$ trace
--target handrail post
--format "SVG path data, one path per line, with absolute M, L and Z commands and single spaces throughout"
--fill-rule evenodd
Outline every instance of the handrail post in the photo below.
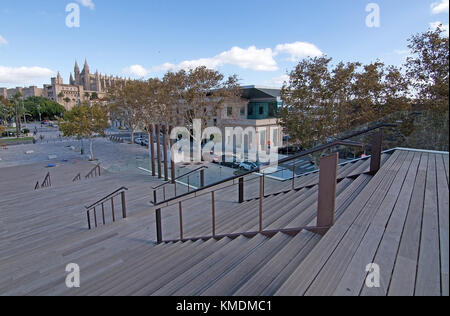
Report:
M 295 188 L 295 174 L 296 164 L 296 160 L 294 160 L 293 165 L 292 180 L 292 190 L 296 189 Z
M 322 158 L 320 162 L 319 184 L 318 203 L 317 223 L 317 227 L 323 228 L 323 227 L 327 228 L 326 231 L 319 232 L 325 234 L 327 230 L 333 226 L 334 222 L 336 198 L 337 175 L 339 154 L 337 153 L 332 154 L 332 155 Z
M 262 175 L 260 178 L 260 190 L 259 209 L 259 232 L 262 232 L 263 230 L 263 218 L 262 220 L 263 214 L 263 207 L 264 189 L 264 178 Z
M 91 230 L 91 225 L 90 216 L 90 212 L 88 209 L 87 213 L 88 225 L 88 229 Z
M 187 178 L 188 188 L 188 194 L 190 191 L 190 176 L 189 174 Z
M 179 214 L 180 230 L 180 240 L 183 240 L 184 235 L 183 232 L 183 222 L 182 207 L 182 203 L 180 200 L 179 205 Z
M 114 201 L 114 197 L 111 198 L 112 215 L 113 222 L 115 222 L 115 214 Z
M 157 239 L 157 243 L 160 244 L 162 243 L 162 232 L 161 213 L 161 209 L 157 209 L 155 212 L 156 216 L 156 223 Z
M 96 208 L 94 207 L 93 211 L 94 209 L 94 216 L 95 226 L 97 229 L 98 226 L 96 212 Z
M 244 201 L 244 178 L 239 178 L 239 203 L 243 203 Z
M 122 191 L 121 193 L 122 209 L 122 215 L 124 219 L 127 218 L 126 200 L 125 195 L 125 191 Z
M 107 224 L 106 223 L 105 218 L 104 206 L 104 203 L 100 204 L 102 205 L 102 215 L 103 225 Z
M 379 170 L 381 166 L 382 143 L 383 139 L 383 133 L 381 128 L 374 136 L 373 138 L 372 147 L 371 159 L 370 168 L 370 172 L 368 172 L 372 175 L 375 175 Z
M 215 192 L 213 191 L 211 192 L 212 210 L 212 236 L 215 237 L 216 237 L 216 233 L 215 210 Z
M 200 186 L 202 189 L 205 185 L 205 176 L 204 169 L 203 169 L 201 170 L 200 171 Z
M 156 190 L 153 190 L 153 197 L 154 205 L 158 204 L 157 203 L 157 194 Z

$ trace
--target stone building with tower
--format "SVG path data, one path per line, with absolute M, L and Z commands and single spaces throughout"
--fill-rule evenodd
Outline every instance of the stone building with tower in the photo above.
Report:
M 59 71 L 56 77 L 52 78 L 50 84 L 45 84 L 42 89 L 35 86 L 23 88 L 19 87 L 10 89 L 4 88 L 0 88 L 0 95 L 6 98 L 10 98 L 19 92 L 24 98 L 33 97 L 44 97 L 57 102 L 69 110 L 79 103 L 90 101 L 93 96 L 97 96 L 99 100 L 106 97 L 109 88 L 116 83 L 125 80 L 116 76 L 108 76 L 101 74 L 97 71 L 92 74 L 86 60 L 83 68 L 81 72 L 77 62 L 75 61 L 74 72 L 70 74 L 69 82 L 65 83 Z
M 65 84 L 59 72 L 56 78 L 51 78 L 51 85 L 44 85 L 44 93 L 46 97 L 59 103 L 69 110 L 79 103 L 89 101 L 92 97 L 96 95 L 98 99 L 102 99 L 106 97 L 109 88 L 116 83 L 125 80 L 125 79 L 117 77 L 102 75 L 97 71 L 92 74 L 86 60 L 83 68 L 81 72 L 77 62 L 75 62 L 74 73 L 70 74 L 69 82 Z

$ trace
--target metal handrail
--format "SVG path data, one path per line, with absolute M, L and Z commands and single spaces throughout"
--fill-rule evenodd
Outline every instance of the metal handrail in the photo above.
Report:
M 111 198 L 111 197 L 116 195 L 122 191 L 128 191 L 128 188 L 124 187 L 120 187 L 122 188 L 118 189 L 112 193 L 107 196 L 96 202 L 90 206 L 85 206 L 86 209 L 92 209 L 94 207 L 101 205 L 101 203 L 106 201 Z
M 353 146 L 360 147 L 360 144 L 355 142 L 347 142 L 348 139 L 359 136 L 378 129 L 386 127 L 396 127 L 396 124 L 380 124 L 378 125 L 359 132 L 356 132 L 342 139 L 336 140 L 332 142 L 318 146 L 314 148 L 310 149 L 289 157 L 282 159 L 275 163 L 269 164 L 271 165 L 261 166 L 250 171 L 245 172 L 239 175 L 230 177 L 226 179 L 210 184 L 196 190 L 174 197 L 158 203 L 155 203 L 154 206 L 159 206 L 179 199 L 185 197 L 189 196 L 200 191 L 206 190 L 219 185 L 223 184 L 227 182 L 234 181 L 245 177 L 254 173 L 261 173 L 262 170 L 269 168 L 275 165 L 277 165 L 301 158 L 309 155 L 313 153 L 327 149 L 331 147 L 340 146 Z
M 173 182 L 185 177 L 196 172 L 200 170 L 207 169 L 209 168 L 206 166 L 202 166 L 198 168 L 180 176 L 179 176 L 172 180 L 170 180 L 166 182 L 162 183 L 162 184 L 155 187 L 152 187 L 153 190 L 155 190 L 167 185 L 172 184 Z
M 91 178 L 92 178 L 94 173 L 95 173 L 95 176 L 97 176 L 97 170 L 98 172 L 98 176 L 101 176 L 101 169 L 100 165 L 101 165 L 100 163 L 96 165 L 85 177 L 86 179 Z
M 264 177 L 266 174 L 262 171 L 271 167 L 277 164 L 277 163 L 272 163 L 272 164 L 261 166 L 250 171 L 247 171 L 239 175 L 231 177 L 209 185 L 205 186 L 204 187 L 166 200 L 153 205 L 157 207 L 166 204 L 165 207 L 167 207 L 176 204 L 169 204 L 169 203 L 182 198 L 195 194 L 195 196 L 187 199 L 185 201 L 211 193 L 209 192 L 198 195 L 197 193 L 225 183 L 233 181 L 232 185 L 220 188 L 216 191 L 225 189 L 232 186 L 239 185 L 239 183 L 234 183 L 236 179 L 237 180 L 256 173 L 261 173 Z M 353 142 L 338 141 L 334 141 L 334 142 L 323 145 L 317 147 L 303 152 L 303 153 L 290 157 L 284 158 L 278 161 L 278 165 L 279 164 L 291 161 L 292 160 L 296 160 L 305 156 L 307 156 L 313 153 L 337 146 L 350 146 L 361 147 L 361 145 L 357 143 Z M 259 178 L 255 178 L 247 181 L 252 181 Z
M 233 180 L 233 184 L 228 187 L 236 185 L 234 180 L 239 179 L 239 202 L 243 202 L 244 177 L 268 168 L 275 164 L 269 164 L 269 166 L 259 167 L 255 169 L 219 182 L 204 187 L 191 193 L 184 194 L 178 197 L 173 198 L 160 203 L 154 203 L 155 207 L 157 239 L 158 244 L 163 242 L 162 231 L 162 223 L 161 208 L 176 205 L 170 203 L 176 200 L 179 205 L 180 235 L 180 240 L 183 240 L 183 214 L 182 203 L 189 200 L 211 193 L 212 225 L 212 237 L 216 237 L 215 210 L 215 192 L 228 188 L 224 187 L 197 195 L 197 192 L 206 190 Z M 336 141 L 321 145 L 293 156 L 279 160 L 277 164 L 299 159 L 302 157 L 337 146 L 344 146 L 365 147 L 361 144 L 344 140 L 334 140 Z M 370 173 L 376 173 L 379 169 L 382 150 L 382 130 L 375 135 L 373 142 L 375 156 L 372 156 L 371 168 Z M 336 189 L 338 157 L 338 153 L 322 159 L 326 161 L 325 168 L 327 173 L 323 178 L 335 178 L 334 183 L 334 192 Z M 260 182 L 259 207 L 259 232 L 263 232 L 263 204 L 265 180 L 265 176 L 263 172 L 259 178 Z M 382 125 L 349 135 L 346 139 L 365 134 L 365 133 L 385 127 L 387 125 L 392 126 L 392 124 L 380 124 Z M 325 206 L 320 207 L 320 202 L 318 212 L 325 212 L 327 217 L 329 217 L 332 225 L 333 215 Z M 329 192 L 322 192 L 319 188 L 319 200 L 328 199 Z M 325 232 L 319 226 L 326 226 L 330 224 L 322 225 L 318 224 L 319 227 L 311 227 L 319 233 Z M 335 175 L 327 175 L 333 168 L 334 162 L 336 165 Z M 185 200 L 181 200 L 183 197 L 194 194 L 195 195 Z M 295 177 L 293 177 L 293 190 L 295 186 Z M 321 177 L 320 181 L 324 180 Z
M 97 212 L 97 207 L 101 206 L 102 219 L 103 225 L 106 225 L 105 210 L 105 204 L 109 199 L 111 203 L 111 207 L 112 219 L 114 223 L 116 221 L 114 201 L 114 197 L 121 195 L 122 217 L 124 220 L 127 216 L 127 210 L 126 205 L 125 192 L 129 189 L 125 187 L 122 187 L 95 203 L 90 206 L 86 206 L 86 212 L 88 224 L 89 231 L 92 227 L 91 222 L 91 211 L 93 211 L 94 217 L 94 223 L 95 227 L 98 227 Z
M 80 173 L 76 175 L 72 181 L 73 182 L 80 181 L 81 179 L 81 173 Z

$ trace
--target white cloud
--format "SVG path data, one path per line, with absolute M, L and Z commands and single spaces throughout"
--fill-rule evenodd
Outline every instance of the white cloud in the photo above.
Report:
M 305 42 L 294 42 L 296 43 L 281 44 L 276 46 L 275 51 L 277 53 L 285 53 L 290 55 L 289 61 L 296 62 L 303 58 L 310 57 L 315 57 L 322 56 L 323 52 L 319 48 L 313 44 Z
M 431 4 L 431 10 L 432 14 L 449 13 L 449 0 L 441 0 L 441 2 L 436 2 Z
M 237 66 L 243 69 L 249 69 L 257 71 L 275 71 L 279 69 L 277 63 L 274 59 L 275 54 L 271 48 L 259 49 L 254 46 L 250 46 L 249 48 L 245 49 L 239 47 L 235 47 L 211 58 L 204 58 L 193 60 L 187 60 L 178 64 L 166 63 L 154 68 L 155 71 L 165 71 L 170 70 L 191 69 L 201 66 L 205 66 L 212 69 L 215 69 L 221 66 L 228 65 L 232 65 Z
M 449 24 L 443 24 L 442 22 L 438 21 L 430 23 L 430 28 L 433 30 L 437 29 L 440 25 L 441 27 L 441 28 L 448 37 L 449 35 Z
M 95 8 L 95 5 L 92 0 L 78 0 L 76 1 L 82 5 L 82 6 L 90 8 L 92 10 L 96 9 Z
M 273 78 L 269 81 L 267 81 L 267 84 L 271 86 L 279 87 L 283 86 L 283 85 L 285 82 L 289 82 L 290 76 L 286 74 Z
M 395 53 L 399 55 L 406 55 L 410 53 L 410 51 L 405 49 L 406 50 L 395 49 L 397 50 L 394 50 Z
M 150 72 L 142 66 L 140 65 L 133 65 L 128 67 L 127 67 L 122 71 L 126 74 L 135 77 L 145 77 Z
M 10 67 L 0 66 L 0 84 L 12 85 L 17 84 L 21 85 L 32 84 L 37 80 L 44 79 L 49 79 L 56 74 L 51 70 L 46 68 L 38 67 Z
M 0 46 L 7 45 L 8 43 L 8 42 L 5 38 L 0 35 Z

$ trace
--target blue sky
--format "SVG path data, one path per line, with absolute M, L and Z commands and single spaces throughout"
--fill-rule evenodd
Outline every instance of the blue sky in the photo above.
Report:
M 323 54 L 333 57 L 335 61 L 349 61 L 356 60 L 367 63 L 379 59 L 389 64 L 401 65 L 406 55 L 407 38 L 413 34 L 427 30 L 431 24 L 439 21 L 448 26 L 448 0 L 317 0 L 313 1 L 297 0 L 157 0 L 0 0 L 0 87 L 12 87 L 25 85 L 49 83 L 51 75 L 59 70 L 66 82 L 76 59 L 81 67 L 86 57 L 92 71 L 98 70 L 103 73 L 137 78 L 159 76 L 165 71 L 203 64 L 217 69 L 226 74 L 238 74 L 242 84 L 280 85 L 284 76 L 301 58 Z M 66 26 L 66 6 L 72 2 L 80 5 L 80 28 L 70 28 Z M 370 28 L 366 26 L 366 6 L 373 1 L 380 7 L 380 27 Z

